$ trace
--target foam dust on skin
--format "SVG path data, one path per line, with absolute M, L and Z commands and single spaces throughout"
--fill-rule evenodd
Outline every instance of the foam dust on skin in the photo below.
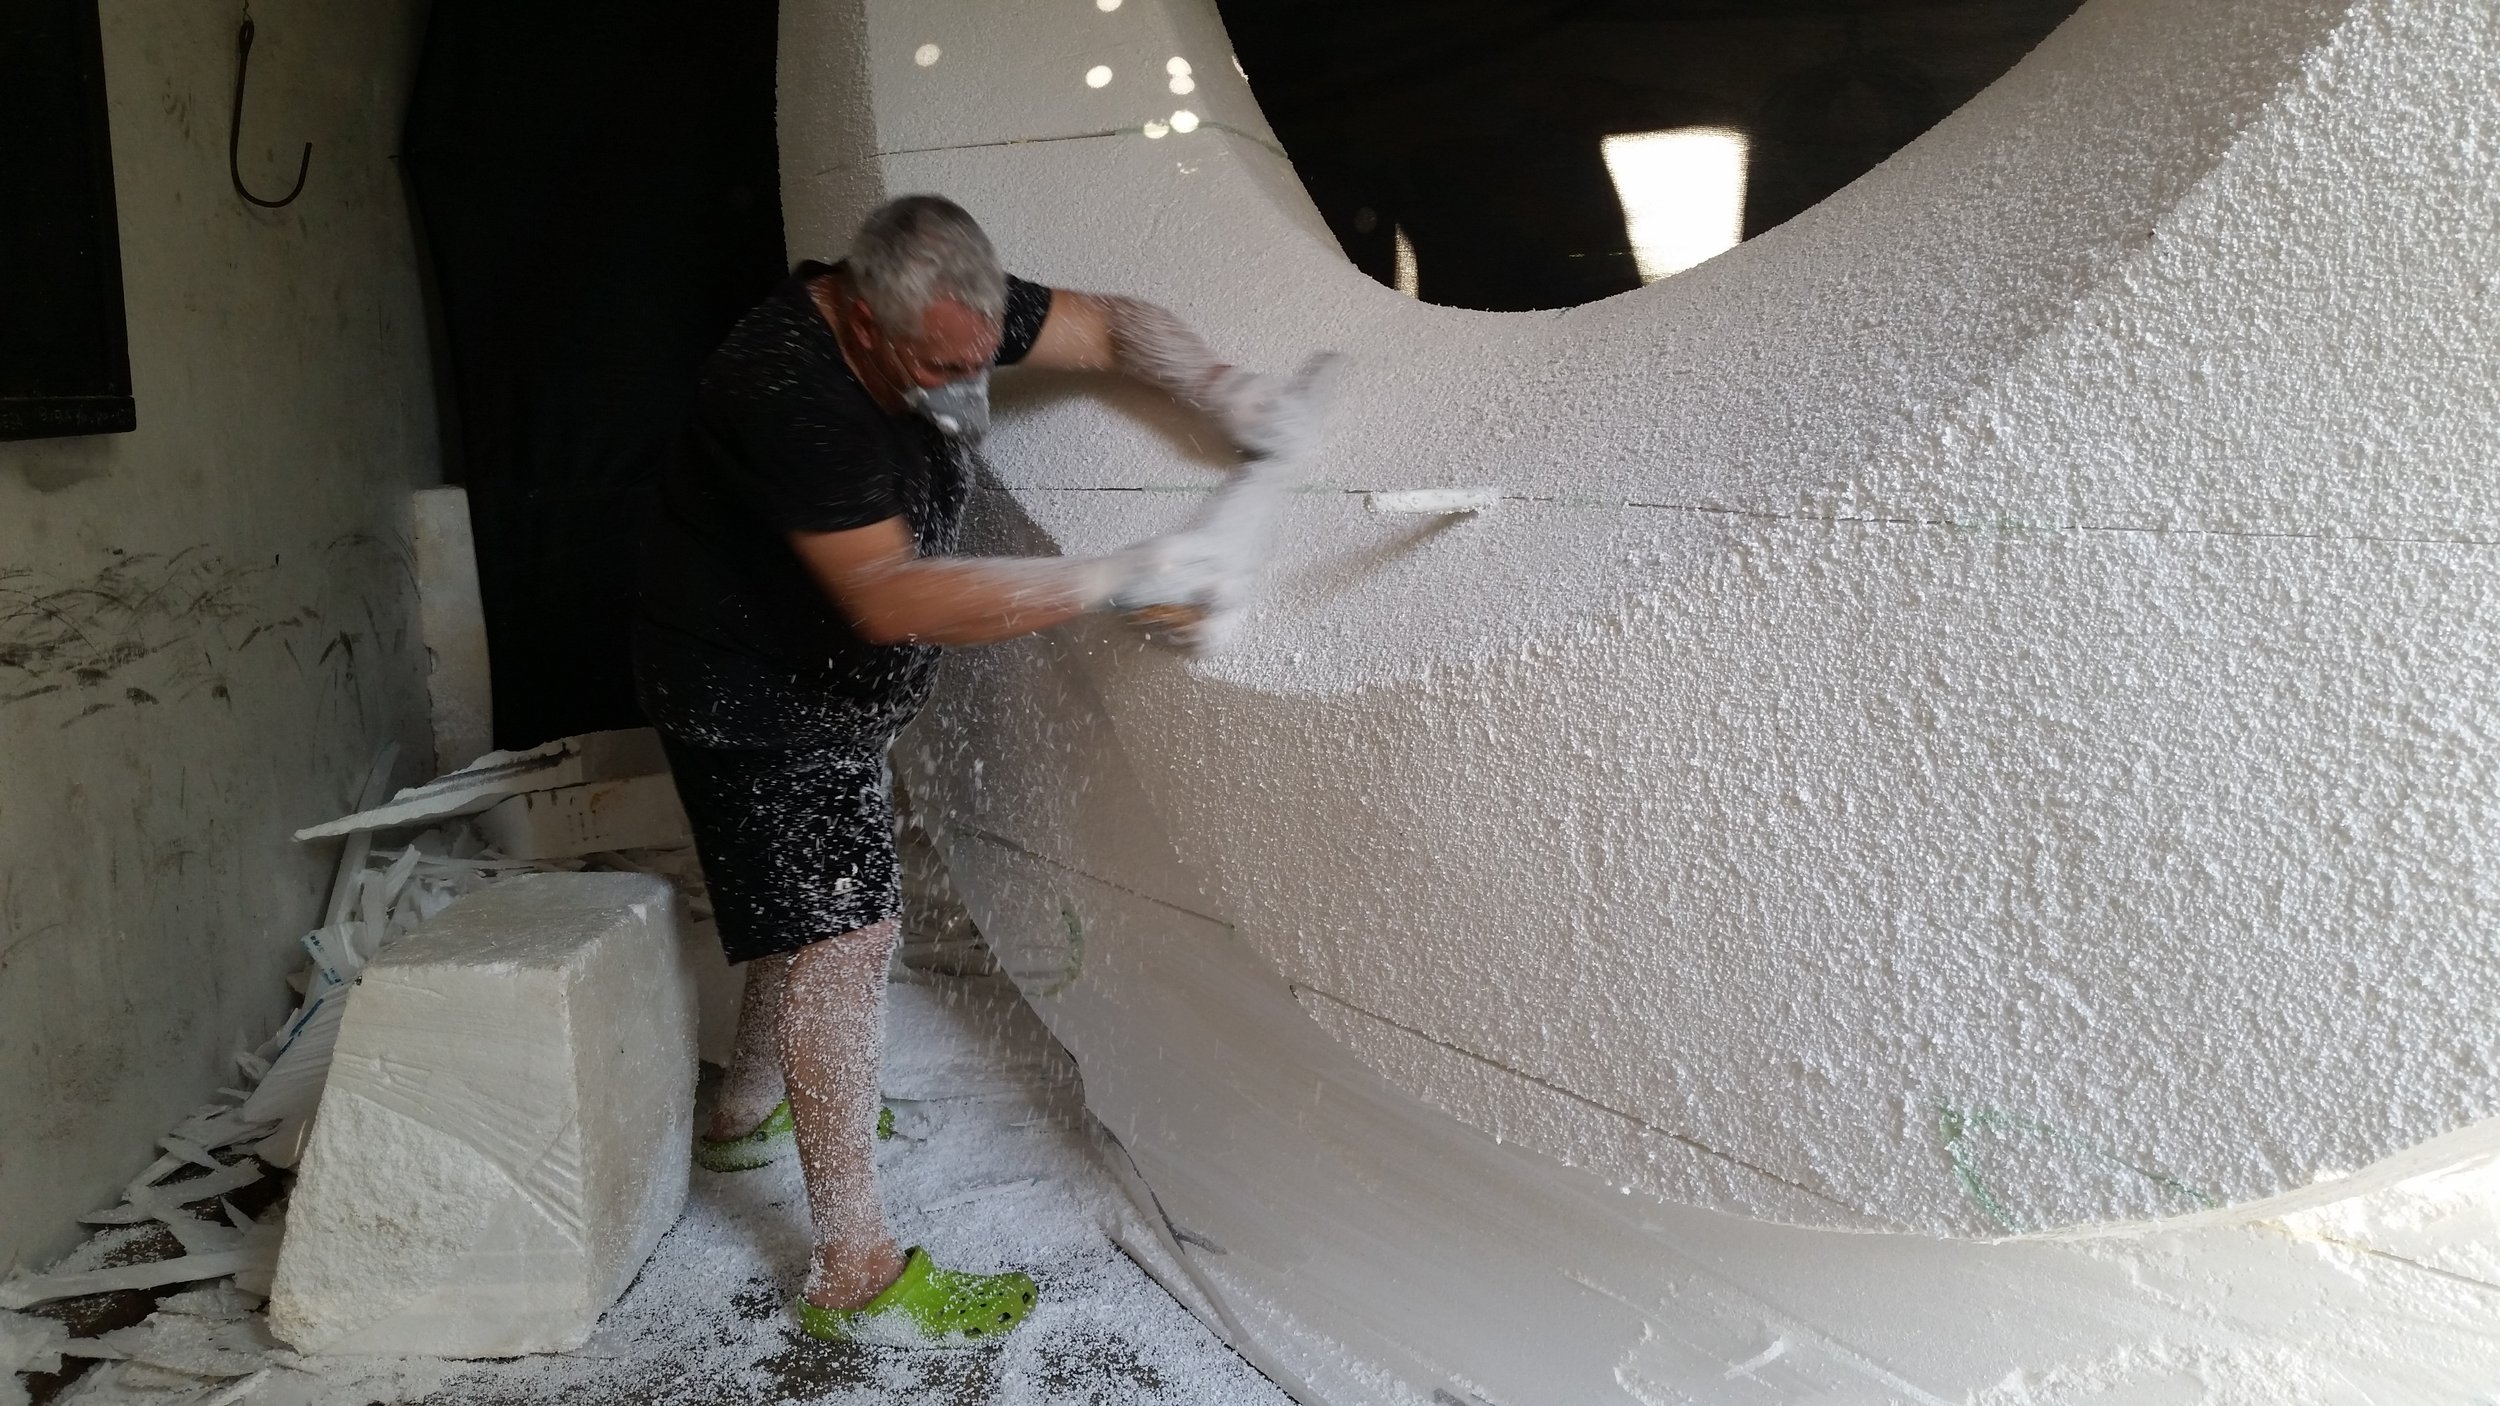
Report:
M 743 1137 L 765 1120 L 786 1095 L 779 1038 L 782 995 L 790 959 L 785 953 L 756 958 L 745 964 L 736 1053 L 717 1092 L 706 1136 L 718 1141 Z
M 899 1256 L 878 1185 L 874 1157 L 888 958 L 899 927 L 893 920 L 814 944 L 793 957 L 783 989 L 780 1033 L 787 1090 L 803 1132 L 799 1143 L 818 1255 L 805 1291 L 810 1300 L 841 1308 L 871 1296 L 900 1270 Z M 804 1136 L 813 1129 L 830 1129 L 830 1136 Z

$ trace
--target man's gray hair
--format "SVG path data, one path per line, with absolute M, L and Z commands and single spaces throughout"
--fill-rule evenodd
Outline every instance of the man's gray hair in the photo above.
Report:
M 1006 281 L 991 242 L 971 215 L 953 202 L 937 195 L 917 194 L 895 198 L 878 207 L 863 222 L 849 254 L 849 271 L 854 289 L 866 303 L 881 328 L 907 336 L 919 333 L 923 312 L 937 301 L 953 299 L 995 322 L 1004 316 Z

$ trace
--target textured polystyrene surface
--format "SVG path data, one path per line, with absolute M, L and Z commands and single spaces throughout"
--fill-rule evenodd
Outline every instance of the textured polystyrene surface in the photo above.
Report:
M 274 1332 L 303 1351 L 483 1357 L 578 1348 L 675 1218 L 685 1195 L 695 1059 L 693 985 L 676 932 L 676 897 L 665 879 L 643 874 L 569 874 L 520 877 L 460 900 L 370 964 L 353 993 L 290 1213 L 270 1312 Z
M 2496 1111 L 2490 865 L 2495 511 L 2482 486 L 2499 439 L 2488 378 L 2500 317 L 2494 15 L 2477 3 L 2097 0 L 1974 105 L 1821 209 L 1685 276 L 1563 315 L 1484 315 L 1418 306 L 1362 278 L 1326 244 L 1238 83 L 1210 15 L 1183 0 L 1118 8 L 955 3 L 867 4 L 859 18 L 882 185 L 962 198 L 1025 275 L 1158 297 L 1255 365 L 1332 344 L 1353 357 L 1320 488 L 1293 505 L 1276 597 L 1232 656 L 1203 665 L 1109 654 L 1089 666 L 1149 805 L 1126 822 L 1182 846 L 1213 912 L 1302 990 L 1308 1007 L 1394 1081 L 1482 1126 L 1663 1197 L 1810 1223 L 1973 1233 L 2087 1224 L 2262 1197 L 2352 1169 Z M 1019 513 L 1069 551 L 1105 548 L 1182 517 L 1191 497 L 1211 480 L 1195 426 L 1137 400 L 1035 389 L 1010 408 L 990 449 Z M 785 112 L 793 249 L 835 249 L 868 184 L 804 153 L 861 139 L 812 129 Z M 1368 516 L 1354 490 L 1480 485 L 1508 493 L 1502 513 L 1448 530 Z M 960 739 L 1003 785 L 1042 735 Z M 1214 79 L 1185 101 L 1161 91 L 1167 55 Z M 1020 835 L 1050 822 L 1045 797 L 987 822 Z M 1145 116 L 1182 106 L 1206 122 L 1155 138 Z M 809 47 L 791 45 L 784 90 L 808 85 Z
M 1194 855 L 1135 839 L 1130 818 L 1147 804 L 1093 680 L 1111 634 L 1092 630 L 1059 650 L 960 675 L 925 724 L 913 795 L 944 815 L 951 876 L 1003 964 L 1079 1061 L 1088 1105 L 1119 1141 L 1114 1151 L 1219 1331 L 1306 1404 L 1659 1406 L 1663 1403 L 2132 1403 L 2459 1399 L 2500 1371 L 2500 1340 L 2487 1331 L 2497 1159 L 2488 1126 L 2452 1136 L 2368 1175 L 2265 1206 L 2206 1213 L 2152 1229 L 2003 1243 L 1809 1229 L 1653 1201 L 1495 1141 L 1391 1087 L 1310 1022 L 1278 974 L 1207 909 Z M 1030 751 L 1013 773 L 928 755 L 937 739 L 972 736 Z
M 1321 482 L 1288 509 L 1276 594 L 1230 657 L 1196 664 L 1141 649 L 1108 625 L 963 657 L 905 760 L 981 927 L 1064 1042 L 1221 1331 L 1306 1402 L 2436 1400 L 2489 1378 L 2495 969 L 2489 951 L 2495 514 L 2479 488 L 2494 451 L 2496 16 L 2464 0 L 2096 0 L 1966 111 L 1809 216 L 1661 286 L 1562 314 L 1493 316 L 1413 305 L 1347 268 L 1264 135 L 1204 4 L 818 0 L 784 8 L 783 157 L 793 250 L 831 251 L 877 194 L 935 188 L 969 203 L 1025 275 L 1158 298 L 1249 364 L 1284 367 L 1318 344 L 1352 356 Z M 1219 463 L 1205 428 L 1124 387 L 1006 382 L 980 530 L 993 549 L 1095 551 L 1183 520 Z M 1404 522 L 1365 511 L 1362 490 L 1498 487 L 1501 511 L 1468 523 Z M 2053 1226 L 2069 1236 L 2000 1246 L 1950 1238 Z M 1172 56 L 1202 81 L 1185 101 L 1162 82 Z M 2108 1223 L 2188 1211 L 2150 1232 Z

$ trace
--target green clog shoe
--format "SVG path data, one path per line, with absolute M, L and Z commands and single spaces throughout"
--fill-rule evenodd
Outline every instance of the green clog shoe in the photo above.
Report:
M 904 1347 L 967 1347 L 984 1345 L 1012 1331 L 1030 1312 L 1036 1300 L 1035 1282 L 1024 1273 L 974 1274 L 937 1268 L 921 1247 L 908 1249 L 901 1277 L 865 1305 L 855 1310 L 827 1310 L 801 1300 L 796 1309 L 805 1334 L 818 1340 Z
M 725 1173 L 753 1170 L 772 1164 L 795 1138 L 795 1122 L 790 1106 L 785 1098 L 753 1130 L 738 1138 L 718 1140 L 698 1136 L 693 1156 L 695 1163 L 711 1171 Z M 895 1119 L 892 1107 L 881 1107 L 876 1128 L 878 1140 L 891 1140 L 895 1135 Z
M 753 1130 L 737 1138 L 719 1140 L 698 1136 L 693 1155 L 696 1164 L 708 1170 L 723 1173 L 747 1171 L 771 1165 L 795 1140 L 795 1125 L 790 1105 L 786 1099 L 776 1105 Z

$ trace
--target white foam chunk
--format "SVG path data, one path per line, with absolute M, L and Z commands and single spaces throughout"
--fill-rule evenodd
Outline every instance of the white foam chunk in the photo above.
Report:
M 1445 516 L 1487 513 L 1499 506 L 1501 494 L 1497 488 L 1448 488 L 1374 492 L 1367 494 L 1367 505 L 1372 512 L 1383 515 L 1422 515 Z
M 696 1060 L 694 987 L 678 932 L 678 899 L 666 880 L 650 874 L 590 873 L 522 876 L 461 899 L 374 959 L 353 991 L 293 1200 L 271 1305 L 272 1330 L 302 1352 L 487 1357 L 576 1349 L 630 1280 L 684 1204 Z
M 412 544 L 415 550 L 421 628 L 429 664 L 427 685 L 437 770 L 461 767 L 492 748 L 491 673 L 468 499 L 464 487 L 451 486 L 420 490 L 412 495 Z
M 664 772 L 611 781 L 584 784 L 511 796 L 477 818 L 480 832 L 498 852 L 515 859 L 566 858 L 608 851 L 685 845 L 691 842 L 690 825 L 670 775 Z
M 562 738 L 528 750 L 488 752 L 461 769 L 396 793 L 388 803 L 294 832 L 297 841 L 337 838 L 370 831 L 419 826 L 486 811 L 508 796 L 667 771 L 665 757 L 656 733 L 647 727 L 588 733 Z

